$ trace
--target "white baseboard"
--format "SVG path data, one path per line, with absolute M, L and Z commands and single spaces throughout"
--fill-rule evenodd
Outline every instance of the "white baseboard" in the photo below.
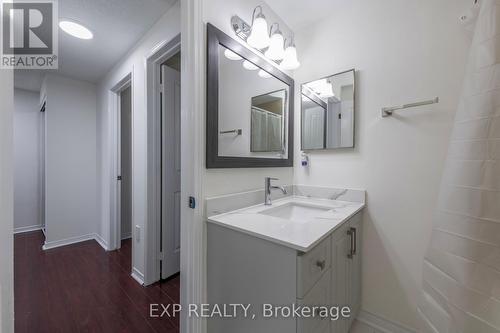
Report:
M 109 248 L 106 241 L 98 234 L 96 234 L 98 233 L 94 234 L 94 238 L 99 245 L 106 251 L 109 251 Z
M 133 268 L 132 271 L 131 275 L 140 285 L 144 285 L 144 275 L 139 271 L 135 268 Z
M 42 225 L 32 225 L 34 226 L 29 226 L 14 228 L 14 234 L 30 232 L 35 231 L 41 230 L 42 229 Z
M 68 245 L 90 240 L 95 240 L 104 250 L 109 251 L 109 249 L 107 243 L 99 234 L 95 233 L 94 234 L 90 234 L 81 236 L 73 237 L 61 240 L 49 242 L 46 241 L 42 248 L 44 249 L 42 250 L 47 250 Z
M 124 240 L 132 238 L 132 232 L 130 232 L 124 235 L 122 235 L 121 240 Z
M 397 323 L 395 323 L 379 316 L 364 310 L 361 310 L 359 314 L 356 319 L 361 322 L 373 328 L 378 331 L 385 333 L 416 333 L 417 331 L 415 330 Z
M 78 236 L 56 241 L 48 242 L 46 241 L 42 248 L 44 249 L 42 250 L 47 250 L 55 248 L 72 244 L 81 242 L 95 239 L 95 234 L 87 234 L 89 235 Z

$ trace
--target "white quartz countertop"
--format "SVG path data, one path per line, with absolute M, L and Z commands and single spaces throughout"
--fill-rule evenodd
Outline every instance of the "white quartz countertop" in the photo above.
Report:
M 292 248 L 299 251 L 306 252 L 310 250 L 364 207 L 364 203 L 353 202 L 295 196 L 291 196 L 281 199 L 273 200 L 272 205 L 268 206 L 261 204 L 218 215 L 208 217 L 208 222 L 212 223 Z M 318 207 L 325 210 L 317 214 L 310 218 L 292 220 L 263 214 L 266 210 L 292 204 L 302 204 L 311 207 Z

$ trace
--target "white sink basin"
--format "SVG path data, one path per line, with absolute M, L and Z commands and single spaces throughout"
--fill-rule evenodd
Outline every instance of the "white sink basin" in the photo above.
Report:
M 332 210 L 332 208 L 328 208 L 305 204 L 301 203 L 291 202 L 286 204 L 264 210 L 258 213 L 261 214 L 276 217 L 288 220 L 297 221 L 305 221 L 317 217 L 323 213 L 327 211 Z

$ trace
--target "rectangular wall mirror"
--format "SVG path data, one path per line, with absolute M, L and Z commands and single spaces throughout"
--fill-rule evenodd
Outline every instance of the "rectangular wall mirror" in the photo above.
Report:
M 354 124 L 355 118 L 355 70 L 353 69 L 303 84 L 301 88 L 301 150 L 320 150 L 325 149 L 348 148 L 354 147 L 355 128 Z
M 207 168 L 281 167 L 293 166 L 293 99 L 294 83 L 292 79 L 258 55 L 210 24 L 207 24 L 208 55 L 207 70 L 207 149 L 206 164 Z

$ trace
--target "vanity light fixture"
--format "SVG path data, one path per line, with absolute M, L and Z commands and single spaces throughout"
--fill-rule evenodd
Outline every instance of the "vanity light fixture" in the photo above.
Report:
M 228 49 L 227 48 L 224 52 L 225 57 L 229 59 L 230 60 L 242 60 L 242 57 L 240 56 L 234 52 Z
M 324 85 L 321 88 L 319 92 L 321 98 L 327 98 L 334 97 L 335 96 L 331 82 L 327 81 L 329 80 L 324 80 L 326 81 Z
M 271 26 L 271 30 L 270 45 L 266 52 L 265 51 L 265 56 L 269 59 L 274 61 L 283 60 L 285 51 L 284 48 L 284 38 L 282 33 L 279 28 L 279 24 L 274 22 Z M 274 32 L 272 32 L 273 26 L 277 27 Z
M 335 95 L 333 91 L 333 87 L 330 81 L 331 80 L 325 79 L 314 81 L 310 83 L 306 84 L 306 86 L 312 90 L 318 97 L 322 99 L 326 99 L 332 97 L 336 96 Z
M 248 60 L 244 60 L 242 65 L 245 69 L 253 71 L 258 69 L 260 68 L 249 61 Z
M 235 34 L 252 48 L 263 54 L 269 60 L 279 65 L 284 70 L 292 70 L 297 69 L 300 65 L 297 56 L 297 51 L 293 39 L 293 33 L 289 28 L 285 26 L 285 35 L 291 35 L 289 46 L 285 48 L 286 42 L 284 35 L 281 31 L 279 26 L 276 22 L 271 25 L 270 31 L 267 30 L 268 24 L 263 13 L 262 6 L 256 6 L 252 15 L 252 22 L 251 26 L 237 15 L 231 16 L 231 25 Z
M 300 65 L 300 63 L 297 58 L 297 53 L 293 38 L 290 42 L 290 43 L 286 49 L 285 49 L 283 61 L 280 64 L 281 68 L 285 70 L 293 70 L 297 69 Z
M 265 48 L 270 45 L 270 39 L 268 33 L 268 25 L 261 6 L 256 6 L 253 12 L 252 21 L 251 32 L 247 39 L 247 43 L 251 46 L 255 48 L 260 50 Z M 259 13 L 255 16 L 257 9 L 259 9 Z
M 59 22 L 59 27 L 65 32 L 74 37 L 81 39 L 87 39 L 85 40 L 93 39 L 93 34 L 89 29 L 82 25 L 73 21 L 65 20 L 63 20 Z
M 264 78 L 268 78 L 272 77 L 272 75 L 265 71 L 261 69 L 260 71 L 259 69 L 258 75 L 259 77 Z

